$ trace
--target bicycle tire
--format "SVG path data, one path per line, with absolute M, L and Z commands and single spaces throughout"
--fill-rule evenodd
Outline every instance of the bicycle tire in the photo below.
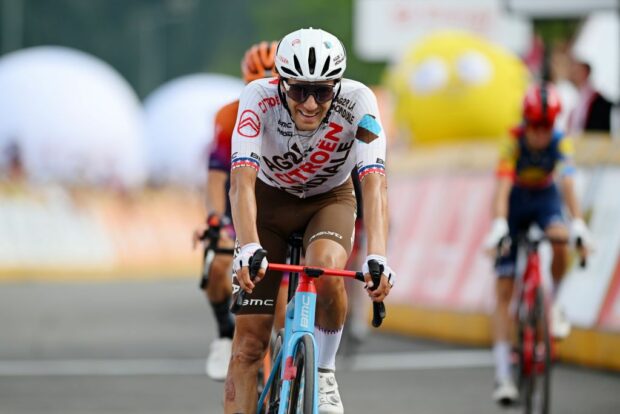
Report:
M 534 307 L 527 316 L 525 329 L 529 329 L 533 334 L 533 341 L 531 341 L 529 350 L 524 348 L 521 354 L 521 359 L 522 363 L 530 363 L 531 365 L 529 370 L 522 368 L 521 372 L 522 378 L 522 391 L 524 410 L 525 414 L 548 414 L 550 403 L 551 348 L 551 343 L 547 316 L 545 310 L 543 293 L 541 288 L 537 288 L 536 297 Z M 525 353 L 529 354 L 528 361 L 523 360 Z M 527 346 L 521 341 L 522 347 Z
M 532 311 L 532 325 L 535 333 L 532 354 L 533 355 L 534 369 L 528 383 L 525 405 L 526 413 L 531 414 L 548 414 L 550 403 L 550 386 L 551 364 L 551 342 L 547 315 L 545 311 L 543 292 L 541 288 L 537 288 L 536 297 L 534 308 Z
M 314 405 L 315 391 L 314 387 L 316 370 L 314 362 L 314 346 L 312 337 L 308 334 L 302 336 L 298 342 L 293 355 L 293 362 L 296 369 L 296 375 L 291 386 L 289 397 L 287 414 L 312 414 Z
M 280 399 L 281 377 L 281 365 L 280 365 L 274 375 L 269 391 L 267 410 L 266 413 L 277 413 L 279 408 Z M 275 338 L 270 345 L 270 350 L 272 358 L 272 370 L 277 364 L 277 358 L 283 343 L 284 333 L 284 329 L 280 329 Z

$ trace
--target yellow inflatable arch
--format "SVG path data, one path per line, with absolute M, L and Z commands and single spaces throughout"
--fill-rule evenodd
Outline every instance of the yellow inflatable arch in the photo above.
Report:
M 441 31 L 428 36 L 415 44 L 388 74 L 387 83 L 395 98 L 395 121 L 414 144 L 427 144 L 486 139 L 495 139 L 505 135 L 507 130 L 519 122 L 521 101 L 529 79 L 528 71 L 520 59 L 509 51 L 482 38 L 465 32 Z

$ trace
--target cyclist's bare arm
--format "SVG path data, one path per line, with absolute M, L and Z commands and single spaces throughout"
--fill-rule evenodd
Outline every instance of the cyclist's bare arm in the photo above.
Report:
M 225 214 L 226 206 L 226 193 L 225 189 L 227 177 L 226 173 L 220 170 L 210 169 L 208 175 L 206 185 L 206 209 L 208 215 L 215 214 L 221 216 Z M 192 237 L 192 244 L 194 249 L 196 248 L 202 239 L 203 235 L 208 228 L 206 223 L 201 227 L 194 230 Z
M 506 218 L 508 214 L 508 209 L 509 197 L 513 184 L 511 177 L 502 177 L 498 177 L 494 196 L 493 201 L 493 214 L 495 218 Z
M 575 191 L 574 178 L 572 175 L 566 175 L 561 178 L 561 182 L 562 196 L 572 218 L 582 218 L 581 210 L 577 198 Z
M 367 248 L 369 253 L 386 256 L 387 250 L 388 217 L 387 202 L 387 181 L 385 175 L 375 174 L 368 174 L 361 183 L 364 214 L 364 224 L 367 230 Z M 390 286 L 385 276 L 381 278 L 380 286 L 370 294 L 373 301 L 383 301 L 389 292 Z
M 206 204 L 209 214 L 215 213 L 221 216 L 225 214 L 226 208 L 226 182 L 228 178 L 228 174 L 222 170 L 211 169 L 208 174 L 206 188 L 207 197 Z
M 251 243 L 259 243 L 259 240 L 256 226 L 257 212 L 255 193 L 255 185 L 257 173 L 253 168 L 245 167 L 241 167 L 232 170 L 231 175 L 231 185 L 229 194 L 230 198 L 233 222 L 238 240 L 241 246 Z M 254 288 L 254 283 L 250 278 L 247 266 L 241 269 L 237 274 L 241 288 L 249 292 Z M 264 270 L 260 269 L 258 276 L 260 279 L 264 274 Z
M 564 202 L 568 209 L 573 221 L 577 220 L 582 222 L 582 212 L 576 195 L 574 181 L 574 177 L 571 175 L 566 175 L 561 178 L 561 191 Z M 577 246 L 577 250 L 582 260 L 582 266 L 585 266 L 585 260 L 589 254 L 591 248 L 588 244 L 587 240 L 579 240 Z

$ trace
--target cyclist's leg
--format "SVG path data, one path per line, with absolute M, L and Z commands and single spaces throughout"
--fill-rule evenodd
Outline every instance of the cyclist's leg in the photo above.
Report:
M 257 374 L 269 345 L 281 276 L 280 272 L 268 271 L 265 277 L 255 287 L 252 294 L 246 294 L 244 303 L 237 313 L 235 332 L 232 347 L 232 355 L 225 387 L 225 408 L 227 413 L 248 413 L 255 412 L 256 406 Z M 268 258 L 274 262 L 280 263 L 286 258 L 286 238 L 281 237 L 259 225 L 258 232 L 262 245 L 268 252 Z M 233 301 L 239 291 L 239 286 L 235 276 L 233 279 Z
M 257 373 L 269 343 L 276 308 L 283 312 L 284 307 L 278 307 L 281 276 L 281 272 L 267 271 L 266 275 L 255 287 L 252 294 L 246 294 L 244 303 L 237 314 L 232 356 L 225 388 L 225 407 L 227 413 L 253 413 L 256 409 L 256 387 Z M 300 222 L 306 223 L 309 216 L 305 212 L 299 198 L 269 186 L 257 179 L 256 186 L 257 224 L 258 234 L 261 246 L 268 251 L 267 259 L 274 263 L 284 263 L 286 259 L 288 238 L 291 233 L 303 227 Z M 239 287 L 237 280 L 233 275 L 233 300 L 235 300 Z
M 219 338 L 223 337 L 232 338 L 234 330 L 234 319 L 229 311 L 231 302 L 232 288 L 230 281 L 230 274 L 232 262 L 232 255 L 215 255 L 209 275 L 209 279 L 205 289 L 206 296 L 213 309 L 215 318 L 218 326 Z M 218 247 L 223 248 L 234 248 L 234 242 L 226 231 L 222 230 L 219 242 Z
M 231 353 L 231 347 L 235 324 L 234 318 L 230 311 L 232 288 L 230 280 L 230 273 L 232 261 L 232 255 L 215 255 L 209 271 L 209 277 L 206 284 L 203 288 L 208 301 L 211 305 L 218 329 L 218 338 L 211 342 L 205 368 L 207 376 L 215 380 L 224 380 L 226 376 Z M 232 248 L 235 244 L 226 230 L 222 229 L 218 246 L 224 248 Z
M 552 257 L 551 272 L 554 283 L 554 288 L 558 286 L 567 270 L 569 257 L 569 248 L 568 243 L 552 243 L 553 259 Z M 567 227 L 561 223 L 554 223 L 545 228 L 546 236 L 552 239 L 562 239 L 567 240 L 569 235 Z
M 568 230 L 562 212 L 562 203 L 561 196 L 555 185 L 553 185 L 547 189 L 541 191 L 537 201 L 537 215 L 536 219 L 537 223 L 545 232 L 550 239 L 568 240 Z M 554 285 L 554 292 L 567 270 L 569 252 L 568 243 L 552 243 L 553 255 L 551 269 Z
M 349 194 L 349 198 L 337 196 L 315 213 L 308 225 L 304 237 L 304 244 L 306 248 L 306 264 L 313 266 L 319 266 L 333 268 L 344 268 L 352 248 L 355 214 L 355 199 Z M 324 335 L 333 340 L 334 344 L 329 344 L 327 349 L 321 348 L 319 352 L 319 368 L 325 368 L 334 369 L 333 362 L 346 316 L 347 298 L 343 279 L 334 277 L 324 277 L 317 280 L 317 300 L 316 323 L 320 337 Z
M 285 281 L 283 276 L 280 286 L 277 299 L 274 324 L 274 328 L 275 332 L 277 332 L 284 327 L 285 314 L 288 296 L 288 280 Z
M 495 382 L 496 386 L 493 395 L 495 401 L 503 403 L 510 403 L 515 401 L 519 395 L 512 380 L 511 369 L 511 338 L 513 322 L 511 311 L 511 303 L 514 292 L 514 280 L 516 272 L 517 244 L 517 235 L 527 220 L 527 211 L 523 211 L 522 204 L 523 192 L 513 187 L 509 198 L 508 221 L 511 243 L 509 254 L 499 259 L 496 265 L 497 276 L 495 290 L 495 298 L 496 302 L 493 317 L 493 353 L 495 365 Z
M 238 315 L 232 349 L 232 354 L 224 389 L 224 407 L 226 413 L 251 413 L 256 411 L 257 400 L 256 396 L 257 382 L 257 374 L 263 358 L 269 344 L 271 330 L 273 323 L 273 315 L 267 314 L 245 314 Z
M 320 347 L 319 356 L 319 368 L 335 369 L 335 357 L 346 315 L 347 305 L 347 298 L 343 278 L 335 277 L 323 277 L 316 281 L 317 295 L 316 322 L 317 340 L 324 337 L 326 341 L 317 341 L 320 343 L 324 342 L 326 346 Z M 341 269 L 345 266 L 347 253 L 342 246 L 332 240 L 324 239 L 317 239 L 309 245 L 306 254 L 307 265 Z
M 318 360 L 319 376 L 319 412 L 344 412 L 334 374 L 335 368 L 335 358 L 340 342 L 347 309 L 347 300 L 343 278 L 324 277 L 317 280 L 317 301 L 315 335 L 319 350 Z M 344 268 L 351 249 L 355 216 L 355 200 L 350 190 L 345 187 L 335 192 L 335 196 L 313 216 L 308 225 L 304 237 L 304 246 L 306 246 L 306 264 L 334 268 Z
M 493 350 L 495 365 L 495 379 L 497 383 L 503 383 L 511 380 L 511 339 L 513 320 L 511 309 L 511 303 L 514 292 L 514 266 L 516 259 L 516 247 L 515 252 L 511 252 L 510 256 L 501 260 L 501 264 L 498 268 L 498 277 L 496 281 L 495 294 L 496 303 L 493 318 L 493 331 L 494 345 Z
M 541 192 L 538 202 L 537 221 L 538 225 L 545 230 L 546 235 L 551 239 L 562 240 L 568 240 L 569 234 L 562 214 L 561 201 L 561 197 L 555 185 Z M 551 266 L 551 272 L 553 281 L 552 298 L 555 299 L 560 284 L 567 270 L 569 258 L 569 248 L 568 243 L 551 243 L 553 254 Z M 557 339 L 561 339 L 567 337 L 570 333 L 571 329 L 571 325 L 559 303 L 554 302 L 551 311 L 551 331 L 553 336 Z

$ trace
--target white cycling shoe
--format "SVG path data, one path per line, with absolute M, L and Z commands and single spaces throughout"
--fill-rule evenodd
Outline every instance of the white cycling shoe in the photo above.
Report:
M 319 391 L 318 395 L 319 399 L 318 404 L 318 408 L 319 414 L 343 414 L 344 411 L 337 384 L 334 372 L 319 372 L 318 375 Z
M 493 394 L 493 400 L 497 403 L 503 405 L 511 405 L 517 402 L 519 396 L 518 391 L 515 385 L 512 380 L 508 379 L 508 380 L 499 381 L 496 385 Z
M 206 373 L 212 380 L 222 381 L 226 379 L 231 354 L 232 340 L 228 338 L 220 338 L 213 341 L 210 346 L 210 351 L 206 363 Z
M 560 305 L 556 303 L 554 303 L 551 308 L 551 335 L 556 339 L 564 339 L 569 336 L 571 330 L 571 326 L 570 322 L 566 317 Z

